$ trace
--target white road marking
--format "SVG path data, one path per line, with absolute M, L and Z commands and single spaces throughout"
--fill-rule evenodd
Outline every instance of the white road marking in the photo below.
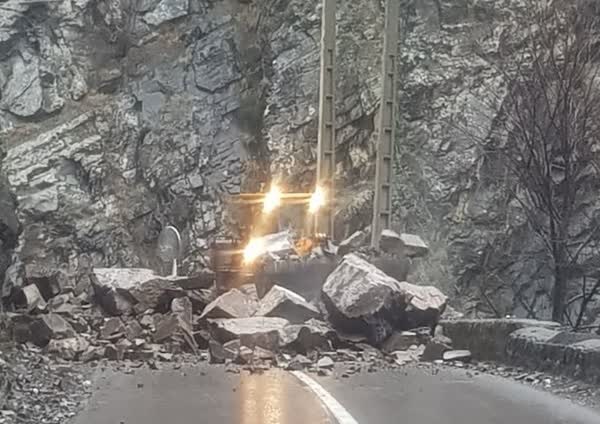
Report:
M 346 409 L 330 394 L 319 384 L 313 379 L 301 371 L 290 371 L 293 375 L 309 387 L 326 407 L 327 407 L 339 424 L 359 424 Z

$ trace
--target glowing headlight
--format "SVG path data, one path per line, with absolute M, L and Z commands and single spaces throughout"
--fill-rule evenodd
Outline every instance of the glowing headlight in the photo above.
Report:
M 251 239 L 248 244 L 245 248 L 243 254 L 243 259 L 244 263 L 249 264 L 253 263 L 256 259 L 264 253 L 265 249 L 263 240 L 259 239 Z
M 279 188 L 275 185 L 273 185 L 270 190 L 265 196 L 263 208 L 264 213 L 269 213 L 278 207 L 281 203 L 281 192 Z
M 326 201 L 325 197 L 325 193 L 323 189 L 322 188 L 317 186 L 315 190 L 315 191 L 311 197 L 309 204 L 309 212 L 314 214 L 315 213 L 323 206 L 324 206 Z

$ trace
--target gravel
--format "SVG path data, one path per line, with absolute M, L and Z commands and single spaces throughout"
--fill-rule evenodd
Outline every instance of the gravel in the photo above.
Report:
M 63 424 L 73 417 L 92 390 L 92 383 L 90 379 L 91 372 L 89 368 L 66 362 L 56 361 L 42 354 L 37 348 L 24 345 L 18 347 L 8 344 L 2 344 L 0 348 L 0 424 L 26 423 L 37 424 Z

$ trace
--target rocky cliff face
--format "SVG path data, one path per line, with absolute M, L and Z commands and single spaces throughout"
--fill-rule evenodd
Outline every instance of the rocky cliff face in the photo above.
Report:
M 106 266 L 159 266 L 153 249 L 159 230 L 169 222 L 180 228 L 188 249 L 186 271 L 201 265 L 208 239 L 217 232 L 222 211 L 220 195 L 255 188 L 273 172 L 289 183 L 306 188 L 312 183 L 316 140 L 320 22 L 319 2 L 282 1 L 244 2 L 235 0 L 83 1 L 75 3 L 49 2 L 23 4 L 13 0 L 3 4 L 0 42 L 1 130 L 6 156 L 1 165 L 9 190 L 17 197 L 16 213 L 22 228 L 5 289 L 25 279 L 37 278 L 58 271 L 67 276 L 76 274 L 81 253 Z M 346 146 L 364 146 L 372 130 L 372 117 L 377 101 L 377 64 L 381 42 L 381 5 L 375 1 L 340 8 L 340 138 Z M 365 25 L 366 32 L 357 37 L 355 27 Z M 362 161 L 343 173 L 358 172 Z
M 17 257 L 7 275 L 7 285 L 59 269 L 67 275 L 76 274 L 82 253 L 103 266 L 159 266 L 153 249 L 159 230 L 169 222 L 181 229 L 187 248 L 185 272 L 202 265 L 207 241 L 220 229 L 222 194 L 254 189 L 273 174 L 295 189 L 308 189 L 313 182 L 316 156 L 320 22 L 320 0 L 86 0 L 19 4 L 19 0 L 9 0 L 0 6 L 0 132 L 6 153 L 1 171 L 18 204 L 0 200 L 0 210 L 11 231 L 0 231 L 3 253 L 14 244 Z M 455 117 L 475 117 L 483 134 L 490 130 L 494 118 L 477 99 L 503 84 L 490 62 L 507 51 L 506 40 L 522 0 L 421 0 L 402 3 L 403 33 L 398 144 L 396 215 L 402 229 L 420 234 L 431 244 L 433 254 L 417 274 L 424 281 L 446 288 L 482 277 L 478 266 L 486 246 L 504 226 L 494 188 L 493 170 L 483 169 L 476 145 L 446 124 Z M 369 223 L 374 150 L 373 139 L 378 100 L 383 14 L 383 0 L 338 2 L 338 174 L 340 191 L 339 236 Z M 23 229 L 15 245 L 17 226 L 11 214 L 15 211 Z

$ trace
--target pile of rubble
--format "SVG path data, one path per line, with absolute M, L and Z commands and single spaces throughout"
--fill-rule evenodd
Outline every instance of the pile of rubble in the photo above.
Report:
M 79 371 L 73 369 L 69 364 L 59 363 L 42 354 L 39 349 L 21 347 L 17 348 L 0 344 L 0 424 L 24 423 L 31 424 L 44 423 L 61 424 L 69 421 L 74 415 L 93 387 L 91 382 Z
M 159 362 L 179 358 L 208 356 L 211 362 L 234 364 L 252 368 L 276 365 L 288 369 L 328 370 L 336 361 L 399 364 L 417 360 L 465 360 L 470 356 L 468 352 L 451 350 L 451 341 L 439 333 L 438 321 L 447 308 L 447 297 L 434 287 L 414 285 L 393 278 L 359 254 L 350 251 L 358 246 L 351 241 L 339 245 L 347 251 L 321 285 L 320 298 L 309 301 L 290 289 L 274 284 L 260 297 L 254 284 L 247 284 L 219 294 L 215 288 L 215 274 L 211 270 L 192 277 L 162 277 L 146 269 L 94 269 L 77 289 L 60 294 L 45 286 L 49 280 L 36 281 L 22 288 L 13 298 L 17 311 L 8 314 L 11 337 L 19 343 L 31 344 L 63 359 L 86 362 L 104 359 L 142 361 L 154 366 Z M 382 239 L 389 243 L 390 236 Z

